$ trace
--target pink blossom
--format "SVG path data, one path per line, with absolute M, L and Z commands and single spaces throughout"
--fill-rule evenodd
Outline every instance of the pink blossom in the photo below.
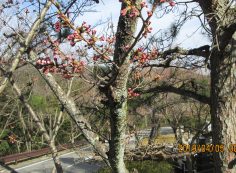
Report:
M 95 35 L 96 34 L 96 30 L 92 30 L 92 35 Z
M 36 64 L 41 64 L 42 60 L 40 59 L 39 58 L 36 62 Z
M 100 41 L 104 41 L 105 39 L 104 35 L 103 37 L 102 35 L 99 39 Z
M 99 58 L 99 56 L 98 55 L 94 55 L 93 60 L 93 61 L 97 61 Z
M 175 2 L 174 1 L 170 1 L 169 4 L 171 7 L 175 6 Z
M 58 40 L 57 40 L 52 43 L 56 46 L 60 46 L 58 45 L 60 44 Z
M 128 10 L 126 9 L 128 8 L 123 8 L 125 9 L 121 10 L 121 15 L 124 16 L 126 15 Z
M 61 28 L 61 24 L 60 21 L 58 21 L 54 24 L 55 30 L 56 32 L 60 32 Z
M 139 14 L 139 10 L 134 7 L 131 9 L 131 12 L 129 16 L 129 17 L 134 18 L 132 17 L 137 17 Z
M 44 74 L 48 74 L 49 72 L 49 68 L 44 68 L 43 71 Z
M 44 39 L 45 40 L 43 41 L 46 45 L 48 43 L 48 39 Z
M 75 46 L 76 43 L 74 41 L 70 41 L 70 44 L 72 47 Z
M 68 35 L 67 38 L 69 41 L 74 39 L 74 34 L 70 34 L 72 35 Z
M 131 45 L 127 45 L 124 47 L 126 51 L 129 50 L 130 46 Z
M 83 66 L 85 66 L 86 63 L 84 61 L 80 61 L 80 65 Z
M 152 33 L 151 32 L 153 28 L 152 27 L 148 27 L 147 30 L 148 33 Z
M 142 9 L 144 7 L 147 7 L 147 5 L 145 1 L 142 1 L 140 5 L 141 5 Z
M 148 17 L 151 17 L 153 15 L 152 11 L 147 11 Z
M 138 50 L 140 52 L 144 51 L 143 50 L 143 47 L 139 47 Z

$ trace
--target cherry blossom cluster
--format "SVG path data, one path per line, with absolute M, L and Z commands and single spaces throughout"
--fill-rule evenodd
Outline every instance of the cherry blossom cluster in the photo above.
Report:
M 79 35 L 77 31 L 76 31 L 72 34 L 67 36 L 67 40 L 70 41 L 70 44 L 72 47 L 75 46 L 76 42 L 83 40 L 82 39 L 80 35 Z
M 83 71 L 85 63 L 82 61 L 78 61 L 73 58 L 74 57 L 66 56 L 60 51 L 59 46 L 60 42 L 57 40 L 53 41 L 49 36 L 48 38 L 44 40 L 45 45 L 46 44 L 50 43 L 52 45 L 53 53 L 53 58 L 51 58 L 48 56 L 44 58 L 39 58 L 36 62 L 36 66 L 39 70 L 40 69 L 46 74 L 50 72 L 51 73 L 55 73 L 62 74 L 63 77 L 68 79 L 72 77 L 73 77 L 73 75 L 77 73 L 81 73 Z M 78 34 L 74 33 L 72 37 L 72 35 L 68 38 L 72 40 L 70 41 L 75 41 L 79 36 Z
M 97 30 L 91 29 L 91 25 L 89 25 L 85 22 L 83 22 L 81 26 L 77 28 L 77 30 L 72 34 L 67 37 L 68 41 L 70 41 L 70 45 L 73 46 L 77 43 L 76 42 L 82 41 L 82 40 L 86 41 L 88 45 L 91 46 L 96 42 L 97 38 L 95 37 L 96 31 Z M 82 34 L 86 34 L 91 37 L 87 40 L 83 37 L 82 38 Z
M 56 32 L 60 32 L 61 30 L 61 23 L 62 22 L 58 21 L 54 24 L 54 27 Z
M 144 37 L 145 39 L 149 33 L 151 33 L 153 28 L 150 26 L 151 22 L 149 21 L 147 21 L 145 25 L 147 26 L 144 28 L 144 32 L 142 34 Z
M 115 42 L 116 38 L 114 37 L 110 37 L 104 38 L 106 37 L 102 36 L 99 38 L 100 44 L 99 46 L 100 50 L 100 54 L 93 54 L 95 55 L 91 58 L 95 61 L 102 60 L 111 60 L 107 57 L 109 56 L 103 56 L 106 55 L 112 55 L 113 53 L 113 45 Z
M 59 12 L 59 16 L 58 17 L 60 20 L 54 24 L 55 28 L 56 31 L 60 31 L 63 26 L 69 27 L 75 31 L 71 34 L 67 36 L 67 39 L 72 47 L 76 45 L 76 43 L 83 41 L 85 43 L 84 47 L 88 47 L 88 49 L 93 48 L 96 53 L 97 54 L 102 56 L 96 56 L 96 54 L 93 58 L 95 61 L 99 59 L 105 59 L 110 60 L 109 55 L 113 53 L 113 45 L 115 42 L 115 37 L 105 37 L 104 35 L 100 36 L 101 37 L 96 36 L 96 30 L 91 28 L 91 25 L 89 25 L 85 22 L 82 23 L 81 26 L 77 27 L 74 27 L 72 23 L 70 21 L 67 16 L 66 16 L 62 13 Z M 62 22 L 63 24 L 63 25 L 61 24 Z
M 137 62 L 141 65 L 145 64 L 147 62 L 151 59 L 155 59 L 157 57 L 158 53 L 157 49 L 154 49 L 149 52 L 144 52 L 144 48 L 143 47 L 139 47 L 138 49 L 134 51 L 132 58 L 133 62 Z
M 137 6 L 132 5 L 132 0 L 120 0 L 120 2 L 122 2 L 126 4 L 126 7 L 125 8 L 121 10 L 121 15 L 124 16 L 128 15 L 128 17 L 133 18 L 138 17 L 140 14 L 142 9 L 144 8 L 148 8 L 148 7 L 145 1 L 142 1 L 140 4 L 141 9 L 136 7 Z
M 140 15 L 140 11 L 144 8 L 148 8 L 147 3 L 143 0 L 140 4 L 141 9 L 139 9 L 136 7 L 132 5 L 132 0 L 120 0 L 118 1 L 122 2 L 126 4 L 126 7 L 125 8 L 121 10 L 121 15 L 124 16 L 128 14 L 128 16 L 132 18 L 137 17 Z M 159 0 L 160 5 L 161 4 L 167 2 L 169 2 L 169 4 L 171 7 L 175 6 L 175 2 L 172 0 Z M 149 18 L 152 14 L 152 12 L 151 11 L 147 11 Z
M 134 18 L 138 16 L 139 16 L 140 12 L 135 6 L 129 6 L 127 7 L 122 10 L 121 11 L 121 15 L 124 16 L 129 12 L 129 14 L 128 14 L 130 18 Z
M 58 56 L 54 56 L 54 60 L 51 60 L 50 57 L 43 58 L 39 58 L 36 62 L 36 66 L 37 68 L 42 70 L 44 74 L 51 73 L 57 73 L 62 74 L 63 77 L 68 79 L 72 77 L 73 77 L 73 75 L 77 73 L 77 74 L 82 72 L 84 68 L 85 63 L 82 61 L 78 61 L 73 58 L 66 56 L 66 58 L 62 59 L 60 59 L 61 63 L 59 63 L 59 58 Z
M 134 91 L 132 88 L 128 88 L 128 95 L 129 99 L 131 97 L 136 97 L 140 96 L 140 94 L 135 92 Z
M 115 37 L 106 37 L 102 35 L 103 36 L 97 37 L 96 35 L 96 31 L 95 29 L 91 29 L 91 25 L 89 25 L 85 22 L 83 22 L 81 26 L 77 28 L 75 32 L 67 37 L 67 40 L 70 41 L 70 45 L 73 46 L 78 42 L 83 41 L 85 42 L 87 47 L 89 48 L 93 47 L 94 48 L 96 43 L 100 44 L 97 47 L 96 45 L 96 50 L 98 54 L 102 54 L 105 56 L 101 56 L 99 57 L 106 58 L 108 57 L 103 54 L 105 54 L 107 55 L 112 53 L 113 49 L 111 49 L 111 48 L 115 41 Z M 96 60 L 99 58 L 96 56 L 92 59 Z M 86 37 L 85 35 L 86 33 Z
M 73 46 L 78 42 L 83 40 L 83 41 L 87 42 L 88 45 L 91 46 L 96 42 L 97 38 L 95 37 L 96 31 L 97 30 L 91 29 L 91 25 L 89 25 L 85 22 L 83 22 L 82 25 L 76 28 L 72 28 L 76 31 L 75 32 L 67 37 L 67 38 L 70 42 L 71 46 Z M 62 27 L 62 26 L 67 26 L 65 27 L 72 26 L 72 25 L 67 17 L 63 14 L 59 14 L 58 16 L 59 20 L 54 24 L 54 27 L 56 32 L 60 32 Z M 88 34 L 86 35 L 90 37 L 87 40 L 83 34 Z M 62 24 L 63 22 L 63 25 Z

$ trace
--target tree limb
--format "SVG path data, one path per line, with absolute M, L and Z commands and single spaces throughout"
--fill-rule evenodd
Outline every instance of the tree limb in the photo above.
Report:
M 169 85 L 160 85 L 162 86 L 158 86 L 145 90 L 141 91 L 137 91 L 135 92 L 144 93 L 154 93 L 169 92 L 192 98 L 199 101 L 200 102 L 207 104 L 210 104 L 210 98 L 204 95 L 199 94 L 193 91 L 180 87 L 176 87 Z
M 175 47 L 177 48 L 167 50 L 162 53 L 160 53 L 158 58 L 166 59 L 168 55 L 176 54 L 185 55 L 191 55 L 205 57 L 205 58 L 209 57 L 210 53 L 210 47 L 209 45 L 205 45 L 194 49 L 187 50 L 179 47 Z
M 16 57 L 12 63 L 11 67 L 5 75 L 4 79 L 3 80 L 0 85 L 0 95 L 6 87 L 9 81 L 9 77 L 11 78 L 13 72 L 14 72 L 18 65 L 20 61 L 20 59 L 29 46 L 31 42 L 34 37 L 39 26 L 43 20 L 46 14 L 52 3 L 50 2 L 52 1 L 48 1 L 44 7 L 41 13 L 32 26 L 29 33 L 28 34 L 25 40 L 19 49 L 17 54 Z

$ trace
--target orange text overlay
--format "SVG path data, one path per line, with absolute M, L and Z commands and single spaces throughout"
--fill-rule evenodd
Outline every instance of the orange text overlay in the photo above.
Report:
M 223 152 L 227 149 L 230 152 L 236 152 L 236 144 L 230 144 L 229 147 L 227 147 L 223 144 L 219 144 L 215 145 L 211 144 L 202 144 L 204 145 L 196 144 L 191 145 L 185 144 L 179 144 L 178 147 L 178 151 L 179 153 L 188 152 L 198 153 L 199 152 Z

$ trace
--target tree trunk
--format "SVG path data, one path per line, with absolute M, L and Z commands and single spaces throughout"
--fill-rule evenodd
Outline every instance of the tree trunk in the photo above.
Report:
M 124 173 L 128 172 L 128 171 L 125 166 L 124 160 L 125 140 L 125 135 L 127 123 L 127 83 L 130 70 L 129 65 L 129 60 L 128 58 L 120 68 L 121 72 L 117 75 L 116 83 L 115 81 L 114 87 L 108 94 L 111 118 L 110 120 L 111 134 L 111 139 L 109 142 L 109 150 L 108 155 L 109 161 L 111 165 L 113 173 Z
M 153 125 L 151 129 L 151 132 L 150 132 L 148 144 L 150 145 L 154 143 L 155 141 L 156 136 L 157 138 L 159 125 Z
M 177 127 L 172 126 L 173 131 L 175 136 L 176 141 L 178 141 L 177 128 Z
M 54 163 L 57 173 L 63 173 L 63 171 L 61 163 L 58 156 L 58 152 L 56 147 L 54 141 L 51 141 L 49 145 L 50 145 L 51 152 Z
M 213 153 L 215 168 L 215 173 L 236 173 L 236 167 L 233 168 L 235 160 L 235 155 L 233 152 L 229 152 L 228 147 L 232 144 L 236 144 L 236 90 L 235 86 L 236 82 L 236 71 L 235 67 L 236 57 L 236 13 L 234 4 L 230 4 L 230 0 L 197 0 L 208 22 L 211 32 L 213 39 L 213 44 L 210 57 L 211 75 L 211 111 L 213 138 L 213 145 L 224 144 L 224 152 L 215 152 Z
M 211 109 L 213 136 L 213 145 L 221 144 L 225 145 L 223 153 L 218 152 L 214 152 L 215 168 L 216 173 L 236 173 L 236 167 L 233 167 L 235 163 L 235 154 L 227 149 L 232 144 L 236 144 L 236 82 L 236 69 L 235 65 L 236 59 L 236 32 L 235 32 L 229 44 L 225 47 L 224 51 L 215 48 L 212 53 L 211 60 Z
M 113 110 L 111 110 L 111 135 L 109 155 L 109 159 L 112 169 L 114 173 L 124 173 L 128 172 L 125 166 L 124 160 L 125 140 L 125 135 L 126 127 L 127 121 L 126 123 L 127 107 L 127 101 L 124 101 L 124 102 L 120 104 L 116 104 Z
M 105 84 L 105 87 L 100 88 L 102 92 L 104 92 L 107 97 L 110 111 L 111 140 L 109 142 L 109 148 L 108 157 L 113 173 L 127 173 L 128 171 L 125 166 L 124 160 L 125 140 L 125 135 L 127 123 L 127 101 L 128 97 L 127 90 L 127 86 L 130 70 L 130 60 L 129 53 L 124 47 L 131 46 L 134 40 L 134 36 L 136 29 L 137 21 L 137 17 L 133 18 L 130 17 L 126 14 L 125 16 L 121 15 L 119 18 L 118 26 L 116 36 L 116 40 L 114 54 L 114 58 L 115 66 L 113 66 L 112 76 L 110 80 L 109 84 Z M 132 5 L 137 7 L 141 0 L 135 0 L 137 1 L 132 1 Z M 127 5 L 124 1 L 121 6 L 121 10 L 125 9 Z

